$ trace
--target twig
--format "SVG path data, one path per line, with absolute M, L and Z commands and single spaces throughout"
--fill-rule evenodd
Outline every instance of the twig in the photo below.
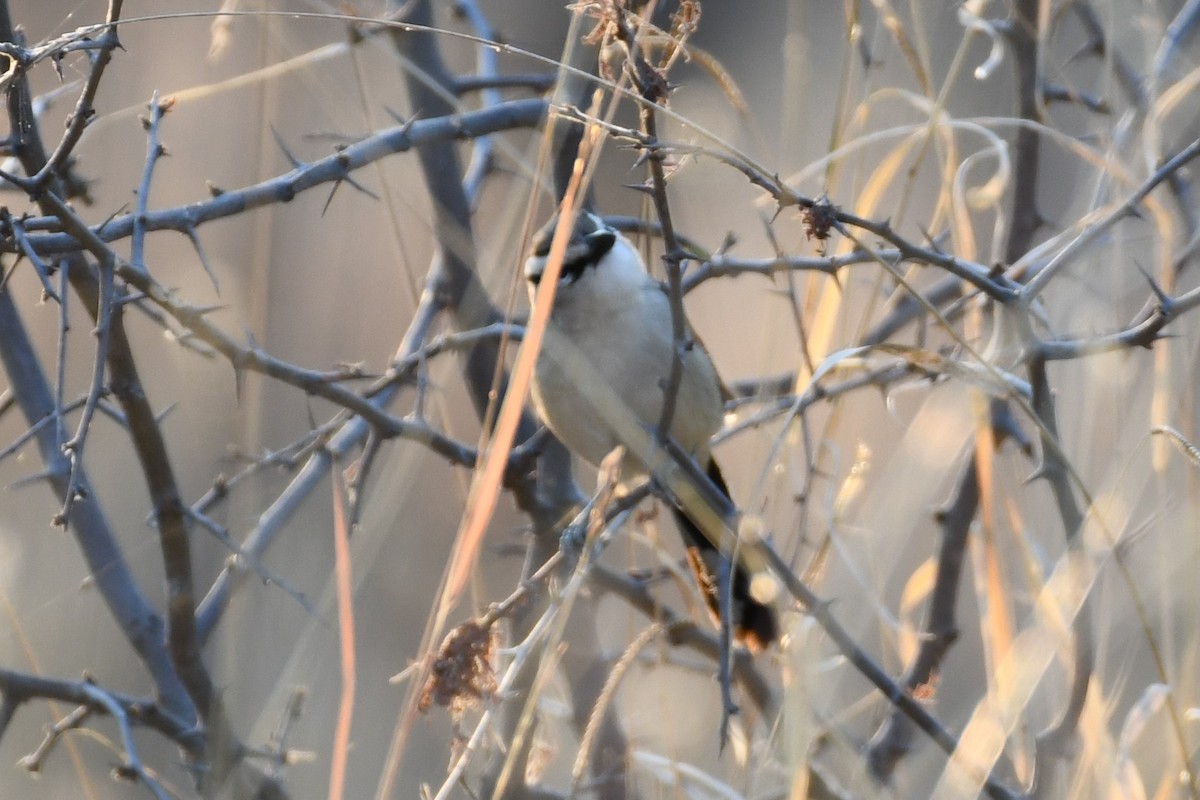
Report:
M 550 73 L 529 73 L 525 74 L 465 75 L 456 78 L 453 85 L 454 92 L 460 95 L 480 91 L 492 90 L 508 88 L 522 88 L 537 92 L 544 92 L 552 88 L 557 77 Z
M 580 740 L 575 760 L 571 772 L 571 782 L 567 796 L 574 796 L 577 792 L 588 768 L 592 763 L 594 746 L 606 715 L 622 679 L 641 651 L 663 632 L 663 626 L 659 623 L 654 623 L 641 632 L 628 646 L 609 672 L 602 689 L 589 716 L 587 725 Z
M 148 274 L 117 260 L 115 269 L 117 274 L 142 291 L 161 308 L 226 357 L 236 369 L 246 369 L 267 375 L 302 389 L 307 393 L 325 398 L 364 418 L 383 435 L 407 438 L 425 444 L 439 454 L 459 464 L 474 464 L 473 451 L 419 421 L 399 419 L 388 414 L 360 395 L 330 381 L 328 374 L 298 367 L 269 355 L 253 344 L 243 347 L 206 319 L 206 310 L 178 302 L 174 292 L 163 286 Z M 85 247 L 99 258 L 117 259 L 111 250 L 60 200 L 52 194 L 46 194 L 46 200 L 60 215 L 66 228 L 79 236 Z
M 743 537 L 740 546 L 747 556 L 761 560 L 784 585 L 787 590 L 810 614 L 833 641 L 842 655 L 897 708 L 925 733 L 949 756 L 954 757 L 958 740 L 910 694 L 894 682 L 884 669 L 869 656 L 832 613 L 831 606 L 798 577 L 769 544 L 757 537 Z M 687 481 L 698 494 L 696 501 L 718 516 L 726 528 L 730 527 L 737 511 L 732 504 L 692 462 L 679 453 L 671 452 L 671 460 L 684 472 Z M 993 774 L 979 775 L 989 797 L 1011 799 L 1018 795 L 1002 785 Z
M 615 137 L 625 138 L 637 147 L 665 152 L 706 155 L 739 171 L 754 185 L 766 192 L 774 199 L 779 209 L 798 207 L 815 214 L 814 220 L 826 227 L 838 223 L 863 230 L 893 246 L 898 254 L 897 262 L 908 261 L 935 266 L 973 285 L 991 298 L 1003 303 L 1012 302 L 1016 297 L 1020 287 L 988 266 L 952 255 L 935 248 L 918 245 L 897 233 L 887 221 L 873 221 L 845 211 L 823 198 L 812 198 L 793 191 L 776 175 L 769 174 L 743 157 L 690 144 L 672 144 L 650 141 L 643 132 L 605 122 L 574 108 L 556 109 L 561 116 L 602 127 Z M 874 252 L 888 252 L 877 248 Z
M 524 334 L 524 327 L 508 323 L 498 322 L 474 329 L 444 334 L 433 339 L 415 352 L 394 360 L 386 375 L 379 381 L 364 391 L 364 396 L 372 397 L 390 386 L 407 384 L 413 380 L 413 374 L 422 363 L 445 352 L 455 352 L 471 348 L 482 341 L 507 339 L 513 341 L 520 341 Z
M 1066 264 L 1117 222 L 1135 213 L 1141 202 L 1159 185 L 1192 160 L 1200 156 L 1200 139 L 1197 139 L 1169 159 L 1149 177 L 1122 203 L 1085 229 L 1063 249 L 1020 290 L 1022 301 L 1028 303 L 1038 296 L 1041 292 Z
M 255 526 L 244 539 L 241 550 L 253 559 L 261 557 L 305 499 L 328 472 L 334 457 L 342 457 L 360 444 L 372 428 L 362 417 L 353 417 L 330 438 L 326 446 L 315 449 L 303 467 L 289 485 L 260 516 Z M 227 564 L 197 608 L 197 631 L 202 641 L 206 641 L 214 631 L 228 605 L 233 592 L 246 573 L 236 564 Z M 400 347 L 400 354 L 407 353 L 422 341 L 440 308 L 433 296 L 426 296 L 417 310 Z M 378 408 L 384 408 L 393 398 L 398 388 L 390 387 L 369 401 Z
M 931 595 L 917 655 L 907 669 L 901 683 L 906 693 L 915 694 L 922 687 L 929 687 L 928 694 L 932 694 L 937 684 L 937 670 L 960 633 L 956 618 L 958 592 L 968 533 L 979 503 L 978 474 L 975 455 L 971 450 L 951 502 L 936 515 L 941 533 L 937 564 L 937 577 Z M 901 758 L 908 753 L 914 726 L 894 705 L 886 719 L 872 738 L 866 757 L 872 774 L 881 781 L 887 781 Z
M 133 214 L 133 228 L 130 249 L 130 261 L 133 267 L 147 272 L 144 256 L 145 222 L 153 172 L 156 164 L 166 151 L 159 142 L 159 125 L 166 111 L 170 108 L 169 104 L 160 103 L 157 89 L 153 94 L 148 108 L 150 117 L 144 119 L 143 123 L 147 133 L 147 153 L 141 181 L 137 193 L 136 209 Z
M 292 732 L 292 728 L 302 717 L 304 704 L 308 696 L 307 690 L 301 687 L 294 687 L 290 694 L 283 714 L 278 725 L 271 735 L 270 739 L 269 756 L 273 767 L 272 772 L 277 777 L 282 776 L 283 768 L 295 760 L 293 753 L 288 746 L 288 741 Z
M 68 348 L 68 336 L 70 328 L 69 303 L 59 301 L 58 337 L 56 353 L 55 398 L 55 438 L 58 450 L 62 453 L 69 470 L 71 462 L 63 446 L 66 441 L 65 401 Z M 68 297 L 70 263 L 71 259 L 63 259 L 60 265 L 59 275 L 61 297 Z M 62 502 L 65 507 L 70 500 L 70 495 L 76 490 L 70 486 L 71 478 L 68 478 L 67 498 Z M 89 384 L 88 393 L 85 397 L 85 402 L 90 398 L 93 384 Z
M 114 50 L 120 47 L 116 24 L 120 17 L 124 0 L 109 0 L 105 23 L 97 38 L 89 46 L 91 65 L 83 87 L 74 109 L 68 118 L 65 132 L 55 150 L 35 174 L 26 172 L 32 176 L 26 181 L 14 181 L 15 185 L 29 187 L 36 191 L 47 187 L 62 177 L 63 170 L 87 126 L 95 116 L 93 104 L 102 78 Z
M 109 357 L 109 344 L 111 332 L 115 289 L 113 277 L 116 256 L 98 262 L 99 280 L 98 307 L 94 315 L 95 323 L 93 334 L 96 340 L 96 345 L 91 382 L 75 434 L 62 445 L 63 452 L 67 455 L 71 465 L 71 472 L 63 505 L 54 522 L 63 527 L 67 525 L 73 505 L 78 496 L 79 478 L 82 466 L 85 441 L 100 397 L 105 390 L 104 381 L 105 367 Z M 66 259 L 61 269 L 65 279 L 70 277 L 70 259 Z M 66 318 L 66 303 L 62 303 L 64 326 Z M 65 351 L 60 360 L 60 370 L 65 360 Z M 61 395 L 58 402 L 61 407 Z
M 56 293 L 50 281 L 50 271 L 28 240 L 23 222 L 12 217 L 11 213 L 3 207 L 0 211 L 0 221 L 11 230 L 14 239 L 18 247 L 17 252 L 26 256 L 34 268 L 42 285 L 45 296 L 58 303 L 62 302 L 60 294 Z M 8 274 L 3 281 L 7 284 Z
M 67 732 L 78 729 L 93 714 L 93 709 L 87 705 L 79 705 L 48 728 L 42 740 L 32 752 L 18 760 L 17 764 L 23 769 L 34 774 L 42 773 L 43 765 L 59 741 L 64 737 Z M 7 704 L 7 694 L 5 699 Z
M 197 511 L 194 507 L 188 507 L 187 516 L 207 531 L 233 554 L 230 558 L 237 559 L 242 566 L 248 566 L 265 584 L 277 586 L 290 595 L 308 614 L 314 614 L 315 610 L 305 595 L 287 581 L 268 570 L 261 561 L 244 552 L 233 539 L 228 530 L 206 515 Z
M 0 691 L 3 695 L 5 703 L 13 708 L 36 699 L 50 699 L 86 707 L 91 711 L 106 714 L 112 713 L 110 705 L 101 702 L 91 690 L 100 688 L 88 680 L 70 681 L 42 677 L 7 669 L 0 668 Z M 202 732 L 189 721 L 181 719 L 149 698 L 131 696 L 103 689 L 105 695 L 118 706 L 126 717 L 139 725 L 158 731 L 193 755 L 203 750 Z
M 1162 337 L 1161 331 L 1172 321 L 1200 305 L 1200 291 L 1193 289 L 1176 298 L 1163 297 L 1154 306 L 1146 318 L 1121 331 L 1089 338 L 1041 340 L 1035 343 L 1033 350 L 1040 357 L 1048 361 L 1074 359 L 1090 355 L 1140 347 L 1149 348 Z
M 124 633 L 152 676 L 164 706 L 173 713 L 186 717 L 193 713 L 190 699 L 164 645 L 163 622 L 143 593 L 129 569 L 110 526 L 97 504 L 89 503 L 76 510 L 71 527 L 105 601 Z M 8 290 L 0 294 L 0 357 L 28 424 L 59 412 Z M 48 160 L 39 137 L 24 74 L 19 74 L 7 93 L 9 116 L 16 141 L 13 149 L 20 154 L 25 174 L 35 174 Z M 56 431 L 42 431 L 37 438 L 39 450 L 51 476 L 51 484 L 60 501 L 65 503 L 69 465 L 60 449 L 61 441 Z M 13 27 L 6 2 L 0 4 L 0 41 L 13 41 Z M 77 486 L 83 489 L 88 483 L 81 472 L 76 475 Z
M 721 277 L 734 277 L 745 274 L 756 274 L 770 277 L 779 273 L 806 271 L 835 275 L 845 266 L 860 264 L 875 263 L 876 259 L 871 254 L 860 251 L 827 257 L 813 256 L 798 256 L 782 254 L 767 258 L 747 258 L 718 254 L 702 261 L 695 267 L 689 270 L 683 281 L 683 292 L 686 294 L 705 281 Z M 899 257 L 899 252 L 886 249 L 878 251 L 884 258 Z
M 600 564 L 593 564 L 588 577 L 592 587 L 618 595 L 623 601 L 649 618 L 663 625 L 669 641 L 674 645 L 686 647 L 716 661 L 720 656 L 719 638 L 706 623 L 703 627 L 681 616 L 655 598 L 643 581 L 638 581 Z M 732 650 L 732 671 L 735 679 L 748 698 L 765 718 L 773 718 L 779 709 L 775 690 L 763 674 L 755 667 L 753 657 L 748 651 L 740 648 Z
M 386 129 L 330 155 L 285 174 L 241 189 L 224 191 L 218 196 L 177 208 L 149 211 L 144 215 L 145 231 L 173 230 L 185 234 L 208 222 L 242 214 L 251 209 L 290 201 L 299 193 L 321 185 L 343 179 L 352 172 L 387 156 L 438 142 L 450 144 L 458 140 L 476 138 L 500 131 L 536 126 L 546 114 L 547 104 L 538 98 L 508 102 L 481 110 L 420 120 Z M 78 251 L 80 244 L 70 233 L 27 233 L 27 240 L 34 251 L 42 255 Z M 108 243 L 132 236 L 135 214 L 123 214 L 90 230 L 102 241 Z M 0 240 L 0 252 L 15 252 L 15 242 Z M 52 222 L 47 218 L 25 222 L 26 230 Z
M 126 762 L 120 772 L 134 776 L 144 784 L 158 800 L 170 800 L 170 797 L 163 787 L 149 774 L 141 762 L 128 718 L 122 705 L 107 692 L 95 685 L 85 681 L 82 685 L 83 691 L 96 703 L 104 707 L 117 722 L 120 731 Z

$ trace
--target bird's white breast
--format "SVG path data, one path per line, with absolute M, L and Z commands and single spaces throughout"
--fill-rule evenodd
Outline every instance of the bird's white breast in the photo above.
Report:
M 655 427 L 661 419 L 665 386 L 669 381 L 674 346 L 669 300 L 661 286 L 646 274 L 632 245 L 621 236 L 609 254 L 574 281 L 559 285 L 545 346 L 537 364 L 533 389 L 534 403 L 547 426 L 572 450 L 595 465 L 620 442 L 592 396 L 559 361 L 568 357 L 613 390 L 612 394 L 646 427 Z M 717 376 L 707 353 L 697 344 L 685 353 L 671 435 L 684 449 L 699 457 L 707 454 L 709 438 L 720 428 L 723 408 Z

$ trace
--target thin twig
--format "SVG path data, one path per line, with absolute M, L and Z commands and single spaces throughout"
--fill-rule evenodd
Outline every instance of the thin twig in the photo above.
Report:
M 529 99 L 509 102 L 476 111 L 418 120 L 384 130 L 293 171 L 241 189 L 224 191 L 217 196 L 176 208 L 148 211 L 144 216 L 145 231 L 171 230 L 185 234 L 205 223 L 243 214 L 250 210 L 268 205 L 289 202 L 300 193 L 344 178 L 352 172 L 387 156 L 439 142 L 450 144 L 460 139 L 472 139 L 500 131 L 535 127 L 546 114 L 547 104 L 542 100 Z M 28 244 L 41 255 L 78 251 L 80 244 L 70 233 L 27 233 Z M 135 213 L 118 216 L 90 229 L 101 241 L 109 243 L 132 236 Z M 0 252 L 15 252 L 15 242 L 0 240 Z M 25 230 L 33 230 L 40 222 L 28 219 Z M 51 219 L 41 218 L 42 223 L 49 224 Z
M 1141 184 L 1127 199 L 1084 230 L 1064 248 L 1022 288 L 1020 293 L 1023 302 L 1028 303 L 1038 296 L 1061 269 L 1084 249 L 1119 221 L 1136 213 L 1139 205 L 1154 189 L 1192 160 L 1200 156 L 1200 139 L 1197 139 L 1170 158 Z
M 97 504 L 89 502 L 76 511 L 71 527 L 104 599 L 130 643 L 146 665 L 165 708 L 178 715 L 188 717 L 194 713 L 188 693 L 164 644 L 163 621 L 140 588 L 125 561 L 110 525 Z M 57 412 L 61 405 L 55 402 L 8 290 L 0 292 L 0 354 L 17 399 L 29 424 Z M 24 174 L 35 174 L 49 161 L 38 132 L 25 73 L 19 73 L 7 93 L 14 152 L 19 155 Z M 43 431 L 36 439 L 56 496 L 65 504 L 70 467 L 61 449 L 61 435 L 56 431 Z M 0 41 L 12 42 L 15 36 L 7 3 L 0 3 Z M 77 487 L 86 491 L 87 481 L 81 472 L 76 474 Z M 80 259 L 77 269 L 87 269 Z
M 71 464 L 71 473 L 63 506 L 55 518 L 55 523 L 65 527 L 69 520 L 72 506 L 77 498 L 86 438 L 101 395 L 106 391 L 104 381 L 105 371 L 109 356 L 109 344 L 111 332 L 115 289 L 113 275 L 115 264 L 115 256 L 98 262 L 99 279 L 98 302 L 93 333 L 96 341 L 91 381 L 75 435 L 61 445 Z M 62 267 L 63 276 L 69 277 L 70 267 L 66 259 Z M 62 303 L 64 325 L 66 303 Z M 65 330 L 62 335 L 65 340 Z
M 113 51 L 120 46 L 116 24 L 121 15 L 123 0 L 109 0 L 105 23 L 96 40 L 90 44 L 89 54 L 91 65 L 82 90 L 74 108 L 67 121 L 66 130 L 54 151 L 36 173 L 24 182 L 14 181 L 14 185 L 31 187 L 36 190 L 44 188 L 62 177 L 62 172 L 87 126 L 95 116 L 94 101 L 107 66 L 111 60 Z
M 169 105 L 160 103 L 157 90 L 153 93 L 149 106 L 149 117 L 145 118 L 144 124 L 147 134 L 147 152 L 141 182 L 138 189 L 136 208 L 133 214 L 133 228 L 130 247 L 130 262 L 135 268 L 147 271 L 144 257 L 145 221 L 154 168 L 160 158 L 165 154 L 165 150 L 159 142 L 159 131 L 160 123 Z

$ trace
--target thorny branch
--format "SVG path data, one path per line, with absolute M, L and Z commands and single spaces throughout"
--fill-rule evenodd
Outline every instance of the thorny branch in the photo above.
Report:
M 104 598 L 123 631 L 153 677 L 161 705 L 171 713 L 184 718 L 194 717 L 193 699 L 182 681 L 174 655 L 165 648 L 162 619 L 150 604 L 130 572 L 110 525 L 95 501 L 82 505 L 72 516 L 70 525 Z M 0 353 L 14 393 L 29 425 L 48 417 L 60 418 L 61 404 L 52 396 L 7 286 L 0 294 L 0 322 L 5 329 L 0 337 Z M 9 149 L 19 158 L 26 173 L 35 175 L 48 161 L 36 125 L 25 74 L 19 73 L 7 86 L 8 116 L 13 122 Z M 90 490 L 82 463 L 72 464 L 62 449 L 56 426 L 43 428 L 36 436 L 51 486 L 66 508 L 74 495 Z M 73 258 L 62 268 L 73 284 L 86 290 L 95 287 L 95 279 L 81 258 Z M 13 41 L 14 31 L 7 4 L 0 2 L 0 40 Z M 111 339 L 110 351 L 126 343 L 120 335 Z M 94 59 L 93 69 L 101 69 L 108 59 Z M 93 291 L 90 312 L 97 313 L 96 295 Z M 115 19 L 117 4 L 110 8 L 110 19 Z M 101 359 L 110 358 L 112 352 L 100 354 Z M 53 184 L 41 197 L 49 196 Z
M 29 258 L 50 297 L 65 303 L 52 288 L 43 256 L 64 256 L 61 278 L 76 289 L 96 323 L 96 358 L 78 429 L 69 442 L 44 438 L 70 407 L 26 389 L 19 399 L 31 427 L 19 441 L 36 437 L 47 459 L 47 473 L 63 503 L 62 519 L 75 528 L 103 527 L 87 504 L 72 508 L 74 497 L 89 490 L 81 458 L 89 424 L 110 388 L 121 402 L 123 418 L 135 439 L 151 489 L 171 588 L 169 635 L 174 663 L 195 706 L 214 728 L 224 723 L 198 653 L 219 619 L 240 566 L 232 565 L 199 608 L 193 609 L 185 527 L 228 490 L 217 487 L 191 509 L 181 505 L 155 415 L 144 398 L 123 328 L 122 308 L 152 301 L 192 334 L 224 355 L 238 372 L 257 371 L 340 406 L 333 418 L 294 449 L 309 460 L 293 485 L 264 516 L 239 554 L 261 554 L 317 473 L 360 444 L 366 432 L 421 441 L 455 464 L 475 463 L 475 450 L 435 431 L 420 418 L 392 416 L 384 409 L 398 387 L 408 383 L 422 360 L 450 350 L 468 352 L 466 376 L 481 417 L 497 385 L 498 341 L 520 334 L 486 301 L 476 281 L 469 204 L 462 203 L 457 161 L 445 157 L 455 140 L 538 123 L 546 112 L 543 100 L 491 103 L 479 111 L 454 115 L 416 85 L 409 86 L 426 118 L 381 132 L 285 175 L 182 208 L 151 212 L 147 208 L 161 108 L 153 101 L 148 159 L 135 211 L 89 228 L 68 204 L 72 155 L 90 118 L 105 66 L 116 47 L 120 0 L 114 0 L 99 38 L 56 45 L 58 52 L 86 52 L 89 72 L 62 139 L 50 156 L 30 154 L 39 144 L 22 74 L 8 91 L 16 152 L 30 177 L 3 176 L 42 205 L 45 216 L 31 219 L 0 217 L 0 250 Z M 203 262 L 196 229 L 203 223 L 281 201 L 322 183 L 350 181 L 353 172 L 383 156 L 415 147 L 440 155 L 422 159 L 435 202 L 442 256 L 431 270 L 426 295 L 389 373 L 359 393 L 342 386 L 346 374 L 308 370 L 272 357 L 252 342 L 242 345 L 206 320 L 212 309 L 193 307 L 149 275 L 143 248 L 146 233 L 170 229 L 191 237 Z M 647 62 L 633 29 L 621 29 L 641 100 L 641 131 L 607 127 L 611 135 L 639 147 L 651 170 L 649 186 L 664 243 L 677 351 L 667 398 L 678 392 L 679 355 L 690 344 L 682 320 L 682 295 L 700 282 L 722 276 L 808 270 L 836 276 L 844 267 L 884 260 L 930 265 L 948 274 L 926 298 L 934 307 L 961 296 L 964 283 L 984 299 L 1023 312 L 1067 264 L 1130 215 L 1161 182 L 1181 193 L 1181 167 L 1200 153 L 1200 140 L 1177 152 L 1123 203 L 1089 226 L 1022 284 L 1002 270 L 911 242 L 888 223 L 855 216 L 822 199 L 804 197 L 744 157 L 660 140 L 654 106 L 666 99 L 665 69 L 680 51 L 668 49 L 658 69 Z M 781 253 L 765 260 L 704 253 L 672 225 L 664 162 L 675 156 L 713 158 L 735 169 L 772 196 L 779 208 L 798 207 L 819 227 L 851 226 L 886 243 L 886 248 L 818 258 Z M 1068 538 L 1077 535 L 1082 516 L 1062 463 L 1055 479 L 1053 461 L 1060 453 L 1046 362 L 1119 349 L 1153 346 L 1169 323 L 1200 304 L 1197 288 L 1174 297 L 1152 282 L 1153 301 L 1124 331 L 1096 336 L 1039 338 L 1028 320 L 1025 354 L 1045 442 L 1043 476 L 1051 478 Z M 138 701 L 82 684 L 64 685 L 0 671 L 0 735 L 20 703 L 35 697 L 58 697 L 119 719 L 129 768 L 153 789 L 127 733 L 130 723 L 150 725 L 204 757 L 191 720 L 156 726 Z M 943 749 L 952 754 L 955 738 L 911 697 L 932 672 L 916 664 L 899 687 L 853 641 L 824 604 L 769 548 L 758 545 L 780 578 L 826 630 L 845 656 Z M 1021 259 L 1042 221 L 1036 210 L 1037 141 L 1028 126 L 1018 128 L 1014 221 L 1006 250 L 1009 264 Z M 1020 70 L 1022 118 L 1037 119 L 1039 99 L 1057 91 L 1032 71 L 1036 68 L 1035 2 L 1020 2 L 1017 19 L 1006 28 Z M 675 619 L 638 583 L 595 567 L 591 579 L 661 621 L 670 637 L 702 639 L 713 650 L 716 638 Z M 492 90 L 501 86 L 546 87 L 543 76 L 450 76 L 417 36 L 408 35 L 407 46 L 449 94 Z M 170 706 L 170 673 L 154 666 L 155 615 L 134 601 L 149 632 L 150 645 L 111 604 L 157 681 L 163 720 L 191 709 Z M 530 452 L 513 461 L 513 489 L 542 528 L 561 507 L 547 502 L 525 478 Z M 943 567 L 962 557 L 974 463 L 961 476 L 962 518 L 942 546 L 953 550 Z M 0 47 L 23 71 L 48 56 L 50 44 L 30 49 L 10 40 Z M 882 386 L 913 370 L 908 366 L 890 366 L 846 383 L 845 389 Z M 1055 735 L 1069 733 L 1081 709 L 1087 670 L 1077 672 L 1069 707 Z M 12 379 L 33 348 L 22 349 L 19 330 L 5 346 L 5 365 Z M 457 331 L 437 341 L 427 339 L 433 318 L 444 309 L 454 313 Z M 814 386 L 800 398 L 781 397 L 779 409 L 796 415 L 798 405 L 830 397 Z M 1165 63 L 1184 35 L 1184 11 L 1161 56 Z M 773 707 L 768 685 L 743 687 L 765 709 Z M 110 245 L 131 237 L 131 260 L 123 261 Z M 0 288 L 0 318 L 16 315 L 4 286 Z M 1012 794 L 989 776 L 987 789 L 994 797 Z M 674 402 L 666 403 L 661 428 L 669 428 Z M 697 263 L 684 280 L 679 266 L 686 258 Z M 896 330 L 884 327 L 871 333 L 882 341 Z M 118 550 L 102 571 L 121 566 Z M 1089 654 L 1081 650 L 1076 662 L 1087 667 Z M 1086 20 L 1086 2 L 1072 6 Z M 933 646 L 950 645 L 950 634 Z
M 489 108 L 434 118 L 413 120 L 381 131 L 314 162 L 300 164 L 286 174 L 237 190 L 219 191 L 215 197 L 182 207 L 147 212 L 142 220 L 146 233 L 170 229 L 185 234 L 208 222 L 235 216 L 262 206 L 290 201 L 299 193 L 329 183 L 345 180 L 351 173 L 384 157 L 436 142 L 478 138 L 499 131 L 535 126 L 545 114 L 547 105 L 542 99 L 529 99 L 504 102 Z M 42 256 L 77 251 L 80 243 L 67 233 L 44 232 L 62 229 L 60 222 L 52 215 L 24 220 L 25 240 L 33 251 Z M 101 242 L 111 243 L 133 235 L 137 214 L 129 213 L 115 217 L 90 229 Z M 18 252 L 16 243 L 4 234 L 0 240 L 0 252 Z
M 97 262 L 95 270 L 78 255 L 70 256 L 70 284 L 101 331 L 99 338 L 104 347 L 97 355 L 96 385 L 102 376 L 104 362 L 111 374 L 110 387 L 123 409 L 153 504 L 168 585 L 167 641 L 173 663 L 191 699 L 195 712 L 207 727 L 209 750 L 206 755 L 210 772 L 205 778 L 221 786 L 240 760 L 239 744 L 228 728 L 228 720 L 202 659 L 195 634 L 193 579 L 185 516 L 163 437 L 140 380 L 123 324 L 120 308 L 114 306 L 114 275 L 118 258 L 106 247 L 89 247 Z M 88 232 L 58 194 L 61 185 L 55 170 L 64 163 L 91 112 L 91 100 L 113 48 L 117 47 L 116 28 L 121 2 L 112 1 L 107 20 L 111 46 L 93 55 L 91 72 L 64 138 L 53 156 L 46 158 L 31 118 L 27 116 L 27 89 L 8 92 L 18 105 L 12 118 L 25 120 L 19 152 L 26 173 L 35 176 L 27 181 L 9 176 L 10 183 L 25 187 L 46 213 L 60 217 L 70 233 L 84 240 Z

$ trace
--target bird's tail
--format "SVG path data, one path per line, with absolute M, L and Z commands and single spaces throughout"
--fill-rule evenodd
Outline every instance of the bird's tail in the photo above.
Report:
M 756 653 L 764 649 L 778 637 L 778 626 L 775 611 L 769 606 L 759 602 L 750 595 L 750 579 L 744 567 L 737 562 L 732 573 L 732 606 L 734 638 Z M 686 546 L 689 563 L 694 573 L 703 598 L 714 620 L 720 622 L 720 607 L 718 574 L 722 556 L 718 548 L 681 509 L 673 506 L 675 517 Z M 706 474 L 727 498 L 731 495 L 716 462 L 710 458 Z

